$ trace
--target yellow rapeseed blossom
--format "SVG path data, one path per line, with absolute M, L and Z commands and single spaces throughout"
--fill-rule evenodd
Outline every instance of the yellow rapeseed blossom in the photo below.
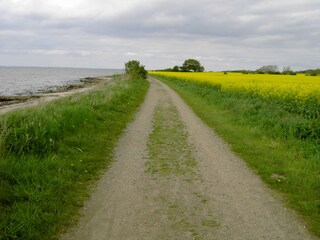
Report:
M 233 91 L 258 96 L 265 98 L 274 98 L 286 100 L 292 100 L 303 104 L 311 101 L 317 105 L 320 104 L 320 76 L 305 76 L 304 74 L 290 75 L 253 74 L 231 73 L 226 74 L 219 72 L 207 72 L 201 73 L 185 72 L 150 72 L 150 74 L 154 74 L 177 78 L 185 80 L 213 84 L 221 87 L 221 91 Z

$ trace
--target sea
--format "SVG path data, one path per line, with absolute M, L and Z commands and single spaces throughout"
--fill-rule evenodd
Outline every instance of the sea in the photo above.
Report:
M 110 76 L 116 74 L 123 73 L 123 70 L 119 69 L 109 69 L 65 68 L 41 67 L 4 67 L 0 66 L 0 96 L 6 96 L 29 95 L 35 94 L 57 87 L 68 85 L 74 83 L 80 82 L 81 79 L 88 77 Z

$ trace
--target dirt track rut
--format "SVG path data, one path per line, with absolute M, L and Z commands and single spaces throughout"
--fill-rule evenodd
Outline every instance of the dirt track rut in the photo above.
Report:
M 310 235 L 304 227 L 302 222 L 293 211 L 286 209 L 279 199 L 250 171 L 242 160 L 235 156 L 217 135 L 200 120 L 172 89 L 157 80 L 150 79 L 151 85 L 145 101 L 135 119 L 128 127 L 118 144 L 115 154 L 115 160 L 111 168 L 105 173 L 82 212 L 83 216 L 78 225 L 65 234 L 61 239 L 110 239 L 114 240 L 129 239 L 135 240 L 150 239 L 270 239 L 317 239 Z

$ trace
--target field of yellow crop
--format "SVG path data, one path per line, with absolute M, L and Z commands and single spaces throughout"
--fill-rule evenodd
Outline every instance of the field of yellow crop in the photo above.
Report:
M 320 163 L 320 76 L 288 75 L 225 73 L 150 72 L 149 74 L 162 81 L 177 92 L 201 119 L 228 142 L 237 154 L 246 161 L 265 182 L 282 193 L 288 201 L 289 205 L 300 212 L 308 223 L 308 227 L 320 238 L 320 177 L 319 173 Z M 284 176 L 283 180 L 278 181 L 271 178 L 276 174 Z
M 202 73 L 193 73 L 171 72 L 150 72 L 154 74 L 177 78 L 181 79 L 213 84 L 221 87 L 221 91 L 235 91 L 260 96 L 266 98 L 271 98 L 294 100 L 301 103 L 305 103 L 311 100 L 320 103 L 320 77 L 305 76 L 304 74 L 293 75 L 281 75 L 259 74 L 252 74 L 230 73 L 227 74 L 214 72 Z
M 294 105 L 295 106 L 287 106 L 296 112 L 298 107 L 304 113 L 311 111 L 312 112 L 311 117 L 314 118 L 319 116 L 320 98 L 320 76 L 305 76 L 304 74 L 292 75 L 281 75 L 259 74 L 225 73 L 217 72 L 194 73 L 174 72 L 150 72 L 153 74 L 181 79 L 187 81 L 194 81 L 200 83 L 211 84 L 216 86 L 223 92 L 230 92 L 260 97 L 267 99 Z

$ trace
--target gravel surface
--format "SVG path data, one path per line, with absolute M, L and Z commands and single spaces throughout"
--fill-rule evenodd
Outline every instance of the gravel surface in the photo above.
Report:
M 221 240 L 240 239 L 316 239 L 306 229 L 302 220 L 291 210 L 286 208 L 276 193 L 269 189 L 265 185 L 246 165 L 243 161 L 234 155 L 226 144 L 208 127 L 199 119 L 174 91 L 164 84 L 154 79 L 150 79 L 151 85 L 145 101 L 135 119 L 128 127 L 118 144 L 115 154 L 115 160 L 110 169 L 105 172 L 83 210 L 81 219 L 78 224 L 63 235 L 61 239 L 93 239 L 97 240 L 108 239 L 116 240 L 127 239 L 217 239 Z M 158 140 L 168 138 L 168 134 L 176 129 L 169 144 L 177 147 L 170 147 Z M 167 161 L 172 156 L 174 166 L 162 161 Z M 181 156 L 189 161 L 181 160 L 181 168 L 177 162 Z M 169 131 L 164 131 L 171 126 L 178 126 Z M 156 151 L 154 145 L 162 150 Z

